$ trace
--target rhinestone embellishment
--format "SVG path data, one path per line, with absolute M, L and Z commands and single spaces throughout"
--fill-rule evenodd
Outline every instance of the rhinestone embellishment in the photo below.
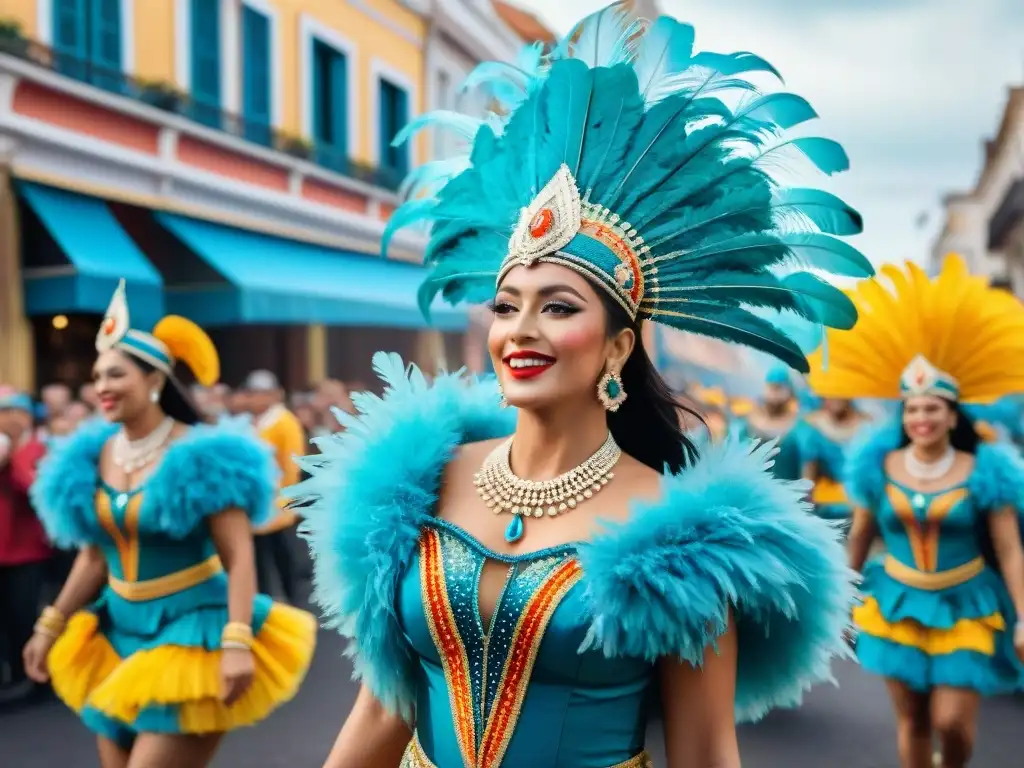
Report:
M 550 230 L 554 216 L 553 211 L 549 208 L 544 208 L 535 215 L 530 224 L 530 233 L 533 238 L 540 238 Z
M 555 516 L 575 508 L 601 490 L 614 476 L 612 470 L 621 456 L 621 450 L 610 433 L 607 439 L 595 453 L 580 465 L 557 477 L 543 481 L 532 481 L 519 478 L 512 471 L 509 458 L 512 445 L 511 438 L 500 445 L 488 456 L 474 478 L 477 491 L 483 501 L 496 514 L 506 512 L 515 516 L 506 530 L 506 541 L 517 542 L 524 533 L 523 517 Z
M 530 266 L 540 258 L 558 251 L 572 241 L 581 227 L 582 202 L 575 180 L 567 166 L 563 164 L 558 171 L 534 199 L 528 207 L 522 209 L 518 223 L 510 238 L 509 251 L 504 264 Z

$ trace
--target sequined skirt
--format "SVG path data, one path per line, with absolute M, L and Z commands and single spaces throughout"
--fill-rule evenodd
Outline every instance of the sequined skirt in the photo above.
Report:
M 409 743 L 403 755 L 399 768 L 439 768 L 427 756 L 418 740 L 418 736 L 414 734 L 413 738 Z M 645 751 L 633 757 L 608 768 L 653 768 L 653 762 L 647 752 Z

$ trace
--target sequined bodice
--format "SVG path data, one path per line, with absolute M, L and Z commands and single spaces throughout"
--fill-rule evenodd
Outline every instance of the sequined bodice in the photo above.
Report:
M 947 570 L 964 564 L 981 554 L 977 530 L 979 511 L 971 501 L 966 485 L 962 484 L 937 492 L 921 493 L 889 479 L 876 518 L 887 549 L 899 561 L 918 570 L 930 572 Z
M 583 574 L 572 545 L 511 557 L 489 551 L 459 528 L 433 519 L 422 530 L 418 555 L 402 578 L 398 603 L 400 622 L 418 662 L 416 729 L 426 754 L 440 768 L 479 766 L 515 768 L 605 768 L 627 760 L 642 750 L 653 678 L 653 664 L 637 659 L 608 659 L 598 652 L 577 653 L 589 628 L 582 593 Z M 505 562 L 509 573 L 487 628 L 479 611 L 479 580 L 486 560 Z

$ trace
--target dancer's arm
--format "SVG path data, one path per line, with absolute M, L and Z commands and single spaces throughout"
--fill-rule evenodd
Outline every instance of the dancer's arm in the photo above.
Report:
M 96 597 L 107 577 L 107 565 L 101 550 L 96 546 L 86 546 L 79 551 L 68 576 L 54 604 L 55 608 L 68 618 Z
M 250 628 L 256 587 L 254 547 L 250 523 L 247 514 L 239 509 L 230 509 L 212 516 L 209 520 L 210 533 L 228 576 L 228 622 Z M 232 648 L 223 650 L 221 667 L 222 681 L 222 700 L 229 706 L 235 702 L 251 684 L 255 673 L 254 659 L 250 650 Z
M 995 552 L 1005 584 L 1013 602 L 1018 618 L 1024 617 L 1024 547 L 1022 547 L 1018 516 L 1015 509 L 1008 507 L 989 516 L 989 529 Z
M 340 732 L 323 768 L 397 768 L 407 745 L 412 737 L 412 730 L 398 715 L 388 712 L 364 685 L 358 693 L 356 700 Z
M 65 619 L 81 609 L 96 596 L 106 578 L 107 572 L 106 561 L 98 547 L 88 546 L 81 549 L 75 560 L 68 577 L 53 606 Z M 31 679 L 39 683 L 46 683 L 49 678 L 47 663 L 47 656 L 59 633 L 59 628 L 53 628 L 52 631 L 36 631 L 23 650 L 23 659 L 26 672 Z
M 847 542 L 848 562 L 850 568 L 858 572 L 862 570 L 869 554 L 872 544 L 878 533 L 877 525 L 873 514 L 868 510 L 862 507 L 856 507 L 853 512 L 852 523 Z
M 664 736 L 668 768 L 741 768 L 734 713 L 737 672 L 738 645 L 734 626 L 730 620 L 728 629 L 704 650 L 702 666 L 696 667 L 687 661 L 663 658 L 659 669 L 664 713 Z

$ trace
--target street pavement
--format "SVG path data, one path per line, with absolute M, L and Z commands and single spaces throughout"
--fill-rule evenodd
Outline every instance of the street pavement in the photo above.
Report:
M 739 729 L 744 768 L 897 768 L 893 721 L 883 684 L 846 663 L 836 666 L 839 687 L 823 686 L 812 691 L 801 709 L 774 713 L 757 724 Z M 214 763 L 214 768 L 320 768 L 333 740 L 354 699 L 356 687 L 350 680 L 350 664 L 342 656 L 342 640 L 332 633 L 322 632 L 318 651 L 309 675 L 297 698 L 257 727 L 230 734 Z M 4 768 L 91 768 L 98 765 L 91 737 L 70 712 L 51 699 L 16 711 L 0 711 L 0 765 Z M 981 715 L 979 740 L 972 768 L 1011 768 L 1024 765 L 1019 746 L 1024 720 L 1024 698 L 985 701 Z M 649 740 L 656 767 L 665 765 L 656 726 Z

